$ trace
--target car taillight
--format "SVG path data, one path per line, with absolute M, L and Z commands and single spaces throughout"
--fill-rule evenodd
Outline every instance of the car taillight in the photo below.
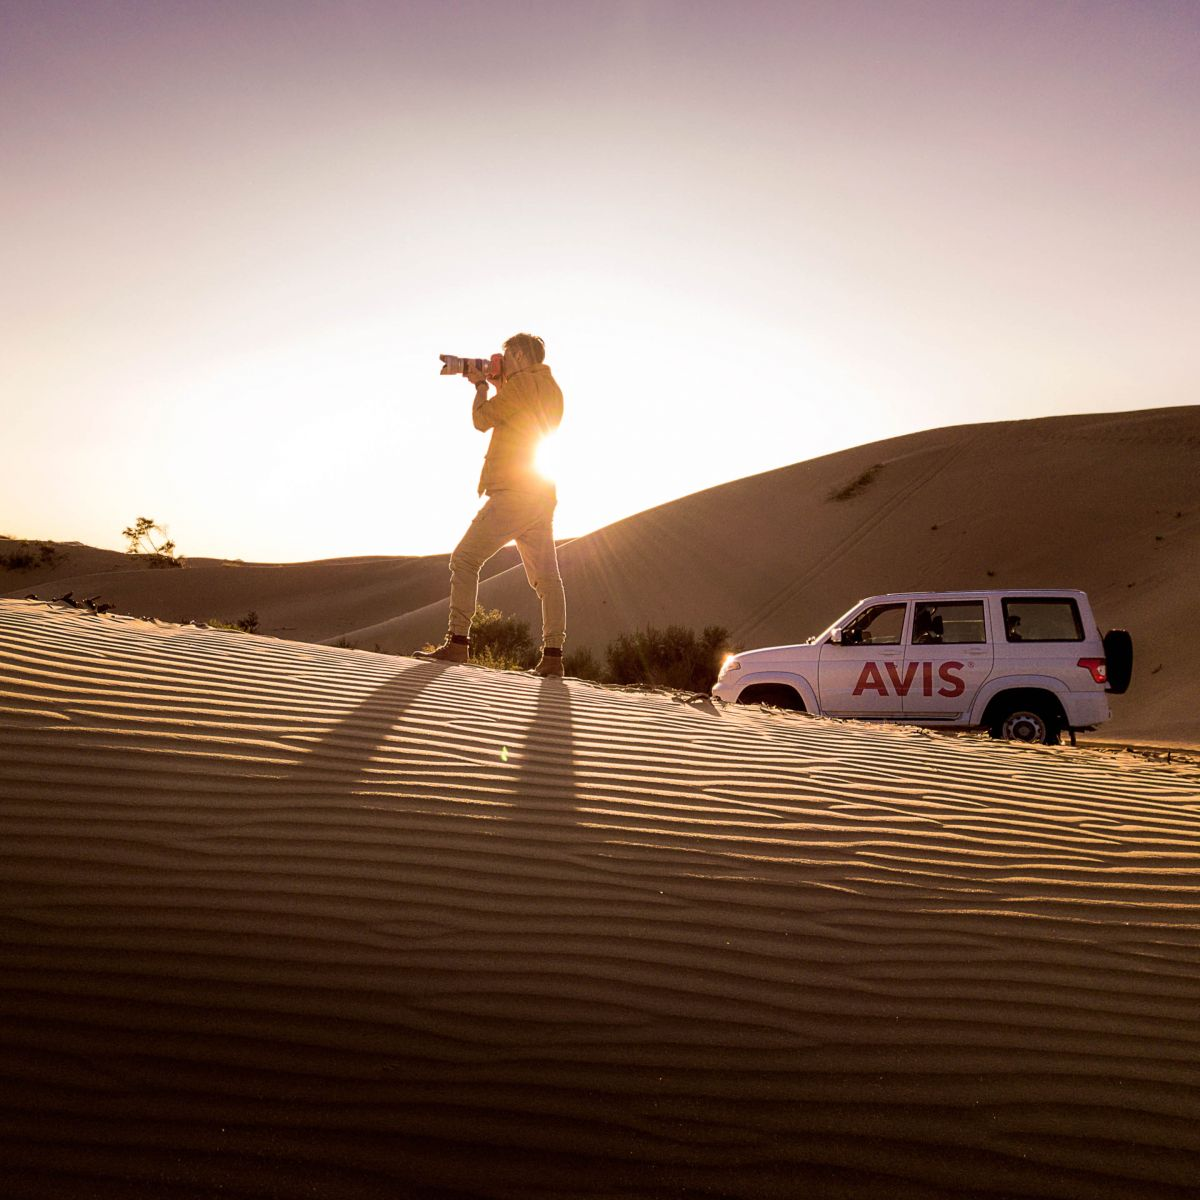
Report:
M 1105 658 L 1081 658 L 1076 665 L 1089 671 L 1097 684 L 1105 684 L 1107 680 L 1106 663 Z

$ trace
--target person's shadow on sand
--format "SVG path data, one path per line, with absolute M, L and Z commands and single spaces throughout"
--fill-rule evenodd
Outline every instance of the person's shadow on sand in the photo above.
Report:
M 318 735 L 313 745 L 301 744 L 302 754 L 285 774 L 285 780 L 304 780 L 306 793 L 315 784 L 328 784 L 335 794 L 356 790 L 372 757 L 385 747 L 391 734 L 403 722 L 405 714 L 444 670 L 441 664 L 417 661 L 388 678 L 337 719 L 329 729 Z
M 581 835 L 586 828 L 580 818 L 570 688 L 561 678 L 548 677 L 538 680 L 534 704 L 522 742 L 510 759 L 511 773 L 505 781 L 511 797 L 508 821 L 519 823 L 532 846 L 536 844 L 543 859 L 569 859 L 577 862 L 593 838 Z
M 586 835 L 579 816 L 570 685 L 555 677 L 530 680 L 481 669 L 480 681 L 497 692 L 482 697 L 471 677 L 446 678 L 450 668 L 440 663 L 419 661 L 403 667 L 348 709 L 324 732 L 306 736 L 301 755 L 276 780 L 298 809 L 326 808 L 371 810 L 365 824 L 389 829 L 399 845 L 421 830 L 452 840 L 458 854 L 528 857 L 527 869 L 536 873 L 550 860 L 579 862 L 586 846 L 600 839 Z M 462 718 L 457 720 L 454 690 L 462 688 Z M 478 719 L 491 703 L 497 719 L 490 723 Z M 440 684 L 441 695 L 431 698 L 428 690 Z

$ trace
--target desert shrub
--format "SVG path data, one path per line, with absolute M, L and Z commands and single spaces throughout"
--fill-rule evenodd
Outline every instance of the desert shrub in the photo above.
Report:
M 664 631 L 649 627 L 631 634 L 621 634 L 607 646 L 606 655 L 610 681 L 623 684 L 638 683 L 707 692 L 715 681 L 722 656 L 728 649 L 729 633 L 721 626 L 707 626 L 698 638 L 694 630 L 671 624 Z
M 471 659 L 481 665 L 502 669 L 523 670 L 533 666 L 537 658 L 537 652 L 532 639 L 528 623 L 513 615 L 477 607 L 474 613 L 471 630 Z
M 876 463 L 840 489 L 836 489 L 829 494 L 828 499 L 832 501 L 844 501 L 854 498 L 867 488 L 874 480 L 883 467 L 883 463 Z
M 568 676 L 596 681 L 601 681 L 604 677 L 604 668 L 596 659 L 591 649 L 586 647 L 579 650 L 564 654 L 564 672 Z
M 607 664 L 603 666 L 589 647 L 569 652 L 564 655 L 564 672 L 568 676 L 602 682 L 670 687 L 706 693 L 715 681 L 720 662 L 731 646 L 727 629 L 708 625 L 699 636 L 691 629 L 673 625 L 662 631 L 651 627 L 617 637 L 606 649 Z M 471 630 L 471 660 L 484 667 L 508 670 L 526 670 L 534 666 L 540 652 L 526 621 L 496 609 L 475 608 Z
M 257 633 L 259 622 L 258 614 L 252 610 L 245 616 L 232 623 L 222 621 L 214 619 L 209 619 L 205 623 L 211 628 L 250 633 Z
M 175 542 L 166 538 L 165 532 L 152 518 L 139 517 L 133 526 L 127 527 L 122 534 L 129 542 L 126 553 L 132 556 L 144 557 L 150 567 L 161 568 L 183 567 L 183 559 L 175 555 Z M 155 539 L 155 533 L 164 539 L 159 543 Z
M 46 568 L 55 565 L 59 557 L 57 550 L 51 544 L 22 542 L 19 548 L 0 558 L 0 569 L 17 570 L 26 570 L 38 567 Z

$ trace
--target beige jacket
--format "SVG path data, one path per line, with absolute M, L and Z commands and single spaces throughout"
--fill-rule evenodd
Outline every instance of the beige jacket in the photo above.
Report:
M 490 399 L 477 400 L 473 409 L 473 423 L 479 431 L 493 430 L 478 487 L 480 494 L 503 490 L 546 490 L 551 484 L 534 468 L 534 459 L 540 440 L 559 426 L 563 412 L 563 394 L 546 364 L 537 364 L 508 378 Z

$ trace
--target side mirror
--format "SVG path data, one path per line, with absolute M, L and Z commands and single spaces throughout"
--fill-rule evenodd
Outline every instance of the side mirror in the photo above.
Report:
M 841 644 L 843 640 L 843 630 L 839 627 L 835 627 L 831 630 L 830 637 L 831 643 L 837 644 Z

